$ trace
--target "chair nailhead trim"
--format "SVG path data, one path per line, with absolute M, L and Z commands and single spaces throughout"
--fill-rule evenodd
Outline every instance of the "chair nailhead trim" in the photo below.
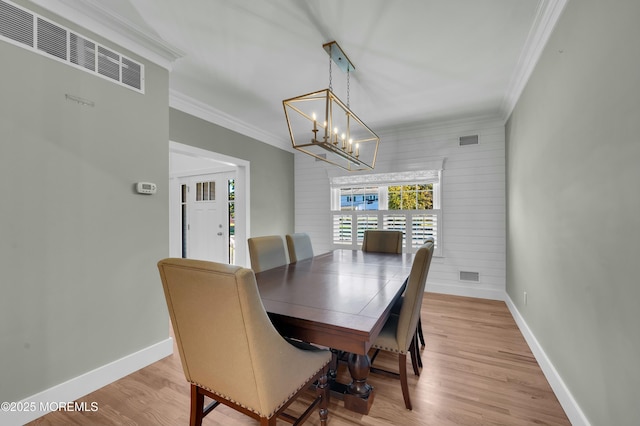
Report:
M 285 400 L 280 403 L 269 415 L 265 416 L 257 410 L 253 408 L 244 405 L 232 399 L 227 396 L 200 384 L 196 382 L 189 382 L 216 395 L 239 406 L 263 417 L 269 418 L 273 416 L 286 402 L 301 389 L 305 386 L 307 382 L 317 375 L 328 363 L 328 362 L 319 369 L 305 380 L 305 382 L 294 391 L 287 396 Z

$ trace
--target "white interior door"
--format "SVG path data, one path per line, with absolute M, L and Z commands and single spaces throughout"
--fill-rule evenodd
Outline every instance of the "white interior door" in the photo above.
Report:
M 228 180 L 231 176 L 227 173 L 212 174 L 195 176 L 183 179 L 180 185 L 185 185 L 184 181 L 187 180 L 186 203 L 186 213 L 184 217 L 187 221 L 183 235 L 186 240 L 183 244 L 187 258 L 213 261 L 224 263 L 229 263 L 229 257 Z
M 233 179 L 232 194 L 232 199 L 228 200 L 228 209 L 232 211 L 233 216 L 224 221 L 223 226 L 231 226 L 231 235 L 224 239 L 228 246 L 220 250 L 229 254 L 229 260 L 232 264 L 249 267 L 247 238 L 250 234 L 250 162 L 236 158 L 171 141 L 169 141 L 169 166 L 170 170 L 169 189 L 169 221 L 170 257 L 191 257 L 188 252 L 189 220 L 190 208 L 186 191 L 187 186 L 192 185 L 191 177 L 215 174 L 215 179 L 221 178 Z M 235 242 L 240 242 L 237 248 Z M 225 227 L 223 232 L 228 232 Z

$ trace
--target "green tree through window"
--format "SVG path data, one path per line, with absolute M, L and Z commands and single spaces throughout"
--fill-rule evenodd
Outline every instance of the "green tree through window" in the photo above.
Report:
M 433 209 L 433 184 L 419 184 L 392 186 L 388 186 L 388 210 L 424 210 Z

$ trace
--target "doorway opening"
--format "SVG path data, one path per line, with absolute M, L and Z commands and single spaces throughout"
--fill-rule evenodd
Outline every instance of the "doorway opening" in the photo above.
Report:
M 169 148 L 170 166 L 170 256 L 175 257 L 184 257 L 207 260 L 246 266 L 248 261 L 248 249 L 245 243 L 250 228 L 249 217 L 249 162 L 244 160 L 209 151 L 172 141 Z

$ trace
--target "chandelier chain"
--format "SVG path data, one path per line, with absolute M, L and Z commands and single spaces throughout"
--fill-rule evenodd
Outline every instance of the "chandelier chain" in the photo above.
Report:
M 350 108 L 350 104 L 349 106 L 350 100 L 350 68 L 348 65 L 347 70 L 347 108 Z
M 328 86 L 330 91 L 332 91 L 332 59 L 330 55 L 329 58 L 329 86 Z

